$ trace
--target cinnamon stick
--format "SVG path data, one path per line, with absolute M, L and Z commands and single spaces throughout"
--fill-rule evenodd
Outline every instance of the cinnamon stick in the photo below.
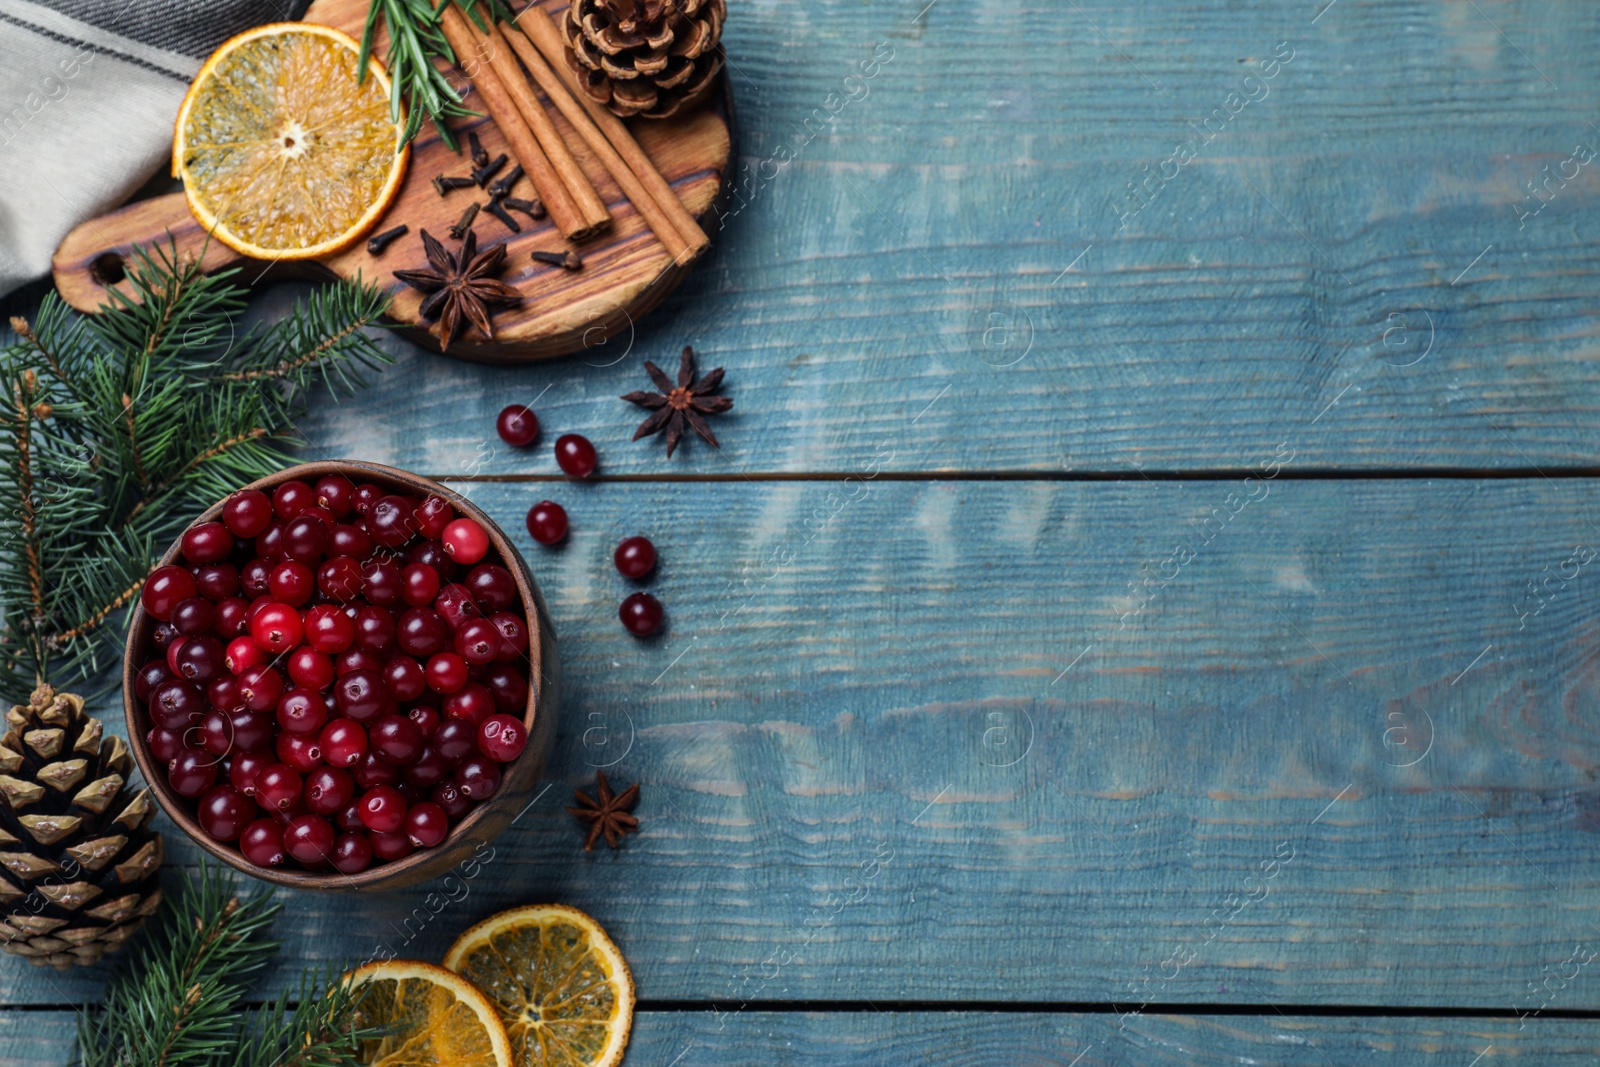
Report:
M 496 74 L 570 194 L 584 222 L 595 231 L 608 227 L 612 220 L 607 208 L 560 135 L 527 80 L 498 27 L 491 24 L 486 34 L 468 22 L 468 28 L 481 52 L 487 56 Z
M 647 224 L 662 242 L 674 262 L 688 263 L 710 242 L 674 196 L 671 200 L 694 227 L 695 237 L 690 239 L 679 228 L 670 214 L 657 201 L 613 146 L 524 34 L 514 29 L 503 35 L 539 86 L 557 106 L 594 152 Z
M 490 65 L 481 61 L 473 65 L 471 79 L 485 107 L 510 145 L 513 153 L 533 182 L 553 221 L 564 237 L 575 241 L 591 235 L 592 231 L 580 214 L 569 193 L 540 147 Z M 479 51 L 466 18 L 454 3 L 442 6 L 440 26 L 459 61 L 465 63 Z
M 546 60 L 546 69 L 553 71 L 568 91 L 566 95 L 577 102 L 658 206 L 665 212 L 689 247 L 697 252 L 708 246 L 709 239 L 678 196 L 633 137 L 622 120 L 589 98 L 581 89 L 565 61 L 565 44 L 556 25 L 547 12 L 536 6 L 526 6 L 515 22 Z

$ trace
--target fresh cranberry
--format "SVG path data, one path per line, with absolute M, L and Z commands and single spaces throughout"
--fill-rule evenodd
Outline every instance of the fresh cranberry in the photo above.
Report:
M 410 719 L 396 714 L 390 714 L 384 716 L 374 723 L 370 732 L 370 746 L 379 757 L 392 764 L 403 765 L 415 760 L 420 754 L 425 744 L 420 731 Z
M 179 634 L 186 636 L 197 636 L 213 632 L 215 624 L 215 605 L 201 595 L 180 601 L 173 609 L 171 623 Z
M 422 696 L 426 688 L 426 675 L 423 667 L 415 658 L 401 655 L 389 660 L 382 669 L 383 677 L 391 692 L 398 701 L 410 701 Z
M 280 760 L 302 773 L 307 773 L 317 767 L 322 761 L 322 754 L 318 737 L 285 732 L 278 735 L 275 748 Z
M 495 658 L 499 660 L 510 660 L 519 659 L 526 654 L 530 646 L 530 640 L 524 618 L 509 612 L 497 612 L 488 619 L 500 636 L 500 648 Z
M 529 533 L 536 542 L 546 546 L 552 546 L 562 541 L 568 534 L 568 517 L 564 507 L 552 501 L 544 500 L 534 505 L 526 515 L 526 525 Z
M 348 833 L 364 833 L 365 829 L 360 820 L 358 803 L 353 800 L 339 810 L 335 817 L 335 824 L 339 829 Z
M 282 522 L 274 520 L 263 532 L 254 539 L 254 554 L 265 561 L 275 561 L 282 558 L 284 547 L 284 527 Z
M 450 503 L 437 495 L 430 495 L 416 507 L 415 516 L 419 534 L 431 541 L 436 541 L 455 516 L 454 509 Z
M 390 709 L 395 702 L 392 695 L 378 670 L 365 669 L 350 672 L 337 680 L 334 690 L 335 701 L 341 713 L 359 722 L 366 722 L 376 719 Z
M 216 841 L 229 842 L 238 838 L 255 812 L 255 806 L 250 800 L 231 785 L 218 785 L 204 795 L 198 805 L 197 820 L 205 833 Z
M 653 571 L 657 563 L 657 555 L 654 545 L 648 538 L 641 536 L 633 536 L 625 539 L 620 542 L 614 553 L 614 562 L 617 569 L 624 577 L 634 580 L 641 580 Z
M 481 563 L 468 573 L 464 582 L 479 609 L 486 615 L 499 611 L 506 611 L 518 602 L 518 590 L 511 572 L 504 567 L 490 563 Z
M 336 524 L 332 529 L 328 550 L 330 556 L 347 556 L 359 561 L 370 555 L 372 550 L 372 543 L 368 534 L 358 526 L 350 524 Z
M 282 603 L 271 603 L 262 608 L 254 617 L 251 623 L 251 634 L 258 645 L 268 652 L 276 654 L 288 651 L 300 643 L 304 632 L 301 617 L 293 607 Z
M 539 421 L 532 408 L 519 404 L 508 406 L 501 410 L 496 420 L 497 434 L 509 445 L 516 448 L 522 448 L 532 444 L 537 437 L 540 429 Z
M 218 773 L 216 757 L 200 749 L 186 747 L 168 763 L 168 779 L 174 791 L 185 797 L 199 797 L 215 784 Z
M 591 477 L 597 466 L 597 453 L 591 442 L 585 437 L 575 434 L 567 434 L 558 438 L 555 444 L 555 453 L 558 464 L 562 471 L 571 477 L 580 479 Z
M 422 787 L 432 787 L 449 777 L 451 768 L 450 764 L 429 747 L 425 747 L 416 759 L 400 768 L 402 779 L 407 783 Z
M 181 552 L 188 562 L 198 565 L 218 563 L 227 558 L 234 548 L 234 537 L 222 522 L 208 521 L 192 527 L 183 534 L 181 541 Z
M 441 582 L 449 582 L 458 570 L 457 565 L 437 540 L 415 542 L 407 551 L 407 562 L 424 564 L 431 567 L 439 574 Z
M 237 538 L 249 539 L 258 536 L 272 520 L 273 512 L 271 502 L 265 494 L 256 490 L 241 490 L 230 495 L 224 503 L 222 510 L 222 520 L 227 529 Z
M 383 653 L 394 643 L 397 632 L 395 617 L 388 610 L 368 604 L 361 607 L 356 613 L 352 622 L 355 642 L 361 648 L 376 653 Z
M 333 683 L 335 676 L 333 662 L 329 655 L 308 646 L 301 646 L 291 653 L 287 662 L 289 678 L 297 686 L 319 692 Z
M 453 820 L 460 820 L 473 807 L 473 801 L 459 790 L 452 781 L 445 781 L 434 787 L 430 794 L 430 800 L 441 808 Z
M 178 636 L 177 629 L 167 622 L 159 622 L 155 627 L 152 634 L 152 642 L 156 649 L 165 652 Z
M 456 631 L 454 645 L 457 654 L 467 663 L 473 665 L 487 664 L 495 660 L 501 650 L 502 638 L 501 632 L 489 619 L 475 619 L 465 623 Z
M 442 587 L 439 595 L 434 604 L 434 610 L 443 618 L 450 630 L 454 630 L 470 619 L 480 617 L 481 613 L 472 597 L 471 591 L 464 585 L 457 583 L 451 583 Z
M 415 850 L 405 833 L 382 833 L 372 832 L 369 837 L 374 855 L 379 859 L 390 862 L 402 859 Z
M 619 618 L 626 629 L 636 637 L 650 636 L 659 630 L 664 620 L 664 612 L 659 600 L 647 593 L 637 592 L 624 599 L 619 608 Z
M 365 516 L 373 504 L 384 495 L 384 491 L 376 485 L 371 483 L 363 483 L 357 486 L 353 499 L 354 505 L 354 510 L 358 515 Z
M 149 575 L 142 588 L 141 601 L 145 611 L 158 620 L 167 622 L 179 603 L 198 594 L 198 587 L 192 574 L 185 568 L 175 565 L 159 567 Z
M 379 670 L 385 661 L 380 653 L 356 646 L 341 654 L 335 662 L 336 674 L 341 677 L 347 674 L 364 670 Z
M 296 734 L 310 734 L 320 732 L 329 715 L 329 707 L 320 694 L 309 689 L 297 688 L 285 693 L 277 706 L 276 719 L 284 731 Z
M 370 830 L 382 833 L 397 833 L 404 827 L 407 807 L 398 789 L 382 784 L 369 790 L 359 800 L 359 811 L 363 824 Z
M 357 624 L 342 610 L 333 604 L 319 604 L 309 608 L 304 617 L 305 640 L 307 645 L 320 652 L 332 654 L 343 652 L 356 640 Z
M 388 558 L 372 558 L 362 563 L 362 593 L 371 604 L 386 608 L 398 607 L 402 602 L 404 585 L 402 568 L 395 560 Z
M 246 710 L 239 694 L 238 680 L 235 676 L 224 671 L 218 674 L 206 684 L 206 699 L 212 708 L 232 713 L 232 712 Z
M 361 595 L 363 587 L 363 576 L 361 564 L 352 557 L 342 555 L 333 557 L 321 563 L 316 576 L 316 587 L 325 598 L 340 603 L 346 603 Z
M 398 620 L 398 642 L 400 649 L 409 655 L 417 657 L 432 656 L 448 647 L 451 637 L 451 628 L 439 612 L 425 608 L 412 608 L 405 611 Z
M 265 712 L 274 710 L 284 691 L 283 678 L 271 666 L 261 666 L 246 669 L 238 674 L 240 696 L 251 711 Z
M 200 595 L 214 602 L 234 596 L 239 590 L 239 569 L 230 563 L 221 563 L 198 567 L 194 573 Z
M 238 674 L 252 667 L 261 666 L 267 662 L 267 655 L 251 637 L 243 636 L 234 638 L 227 644 L 224 654 L 224 663 L 231 672 Z
M 368 740 L 365 730 L 359 723 L 347 718 L 330 720 L 322 729 L 319 738 L 326 762 L 334 767 L 351 767 L 360 764 L 368 756 Z
M 528 738 L 523 722 L 510 716 L 497 714 L 486 719 L 480 726 L 478 732 L 478 747 L 485 757 L 504 763 L 516 759 L 525 749 Z
M 229 770 L 230 783 L 239 791 L 247 797 L 255 797 L 257 793 L 257 780 L 260 774 L 265 768 L 274 764 L 275 757 L 264 752 L 239 752 L 233 757 Z
M 204 683 L 221 673 L 224 668 L 224 652 L 222 644 L 214 637 L 204 636 L 183 638 L 176 646 L 175 666 L 178 674 L 187 680 Z
M 475 727 L 497 710 L 497 703 L 492 693 L 485 685 L 475 682 L 470 682 L 459 690 L 444 697 L 441 705 L 441 709 L 446 718 L 465 720 Z
M 498 790 L 501 782 L 501 771 L 497 762 L 487 759 L 472 759 L 465 762 L 456 770 L 453 781 L 463 794 L 476 801 L 486 800 Z
M 432 567 L 422 563 L 409 563 L 403 570 L 403 586 L 402 597 L 407 604 L 413 607 L 423 607 L 431 605 L 439 593 L 441 582 L 438 572 Z
M 266 714 L 245 709 L 236 709 L 229 711 L 234 751 L 250 751 L 265 750 L 271 745 L 274 734 L 272 718 Z
M 445 550 L 457 563 L 465 565 L 476 563 L 488 553 L 490 546 L 489 536 L 480 524 L 469 518 L 457 518 L 447 525 L 440 539 Z
M 260 867 L 274 867 L 282 865 L 287 857 L 283 847 L 283 833 L 277 822 L 270 818 L 261 818 L 249 824 L 240 836 L 240 851 L 250 863 Z
M 269 576 L 269 592 L 275 601 L 298 608 L 308 602 L 316 591 L 315 575 L 306 564 L 297 560 L 286 559 L 274 566 Z
M 415 516 L 416 503 L 410 498 L 395 494 L 382 497 L 374 504 L 367 515 L 367 531 L 375 543 L 392 549 L 404 546 L 414 535 L 418 526 Z
M 234 743 L 231 715 L 224 711 L 213 709 L 204 716 L 200 723 L 198 743 L 203 750 L 215 756 L 225 756 L 232 750 Z
M 247 596 L 253 598 L 268 594 L 270 587 L 272 565 L 267 559 L 255 558 L 247 562 L 241 570 L 241 591 Z
M 352 775 L 358 785 L 364 789 L 372 788 L 381 785 L 395 785 L 400 779 L 399 769 L 383 761 L 374 753 L 368 752 L 360 762 L 351 768 Z
M 243 635 L 248 630 L 248 602 L 241 598 L 229 597 L 218 603 L 216 609 L 216 631 L 219 637 L 227 639 Z
M 356 487 L 349 479 L 337 474 L 329 474 L 318 480 L 314 485 L 313 490 L 317 505 L 328 510 L 334 516 L 342 518 L 353 510 Z
M 355 785 L 348 771 L 334 767 L 321 767 L 312 771 L 304 780 L 302 794 L 307 807 L 313 813 L 326 816 L 333 815 L 350 803 L 355 793 Z
M 275 488 L 272 494 L 272 503 L 274 511 L 278 518 L 286 521 L 295 517 L 308 508 L 316 505 L 316 495 L 309 485 L 297 478 L 282 483 Z
M 449 832 L 450 820 L 444 809 L 435 803 L 425 801 L 412 806 L 407 813 L 405 831 L 412 844 L 420 848 L 429 848 L 437 846 L 445 839 Z
M 370 840 L 366 834 L 345 832 L 339 835 L 335 842 L 331 858 L 332 866 L 342 874 L 350 875 L 358 873 L 370 865 L 373 858 L 373 848 Z
M 314 563 L 321 559 L 328 547 L 330 539 L 330 525 L 319 516 L 311 513 L 304 513 L 284 524 L 284 554 L 290 558 L 307 563 Z
M 163 763 L 169 763 L 186 747 L 184 743 L 184 730 L 155 727 L 146 733 L 146 742 L 152 757 Z
M 331 824 L 320 816 L 308 814 L 295 819 L 286 828 L 284 834 L 284 846 L 289 855 L 302 865 L 313 866 L 331 862 L 336 835 Z
M 205 709 L 204 699 L 196 686 L 180 678 L 173 678 L 163 683 L 152 692 L 149 708 L 151 718 L 157 726 L 167 729 L 180 730 L 186 729 Z
M 430 658 L 425 668 L 425 673 L 428 686 L 434 691 L 443 694 L 455 693 L 468 682 L 468 664 L 462 657 L 453 653 L 439 653 Z
M 446 718 L 440 724 L 429 741 L 429 745 L 440 757 L 453 764 L 462 760 L 478 751 L 478 730 L 471 722 L 460 718 Z
M 149 660 L 140 668 L 135 677 L 135 695 L 142 702 L 147 703 L 155 689 L 166 681 L 173 680 L 176 676 L 163 660 Z
M 424 741 L 431 739 L 443 721 L 438 709 L 425 705 L 417 705 L 407 710 L 406 714 L 408 719 L 415 725 Z

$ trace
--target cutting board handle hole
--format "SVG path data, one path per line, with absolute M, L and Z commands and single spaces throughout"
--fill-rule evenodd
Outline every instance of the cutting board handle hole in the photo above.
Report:
M 124 258 L 120 252 L 110 251 L 97 256 L 90 265 L 90 276 L 103 287 L 113 286 L 126 278 Z

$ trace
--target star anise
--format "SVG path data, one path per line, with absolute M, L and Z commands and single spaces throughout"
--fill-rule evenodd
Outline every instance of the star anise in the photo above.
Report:
M 620 848 L 624 835 L 638 830 L 639 820 L 630 813 L 639 800 L 639 785 L 635 783 L 619 795 L 614 795 L 603 772 L 596 771 L 598 802 L 581 791 L 575 791 L 575 800 L 582 806 L 566 809 L 581 822 L 589 822 L 585 851 L 591 851 L 602 834 L 612 849 Z
M 439 319 L 441 351 L 446 351 L 470 321 L 486 339 L 494 336 L 490 315 L 490 307 L 518 302 L 523 298 L 515 288 L 491 276 L 500 270 L 506 257 L 505 244 L 497 244 L 478 254 L 475 233 L 467 232 L 458 256 L 453 254 L 424 229 L 420 233 L 432 271 L 399 270 L 394 272 L 395 277 L 410 286 L 429 295 L 422 301 L 419 311 L 424 319 Z
M 694 375 L 693 349 L 687 345 L 683 350 L 676 388 L 662 370 L 648 359 L 643 365 L 660 393 L 638 391 L 627 394 L 620 398 L 653 411 L 636 430 L 633 440 L 666 430 L 667 457 L 671 456 L 682 437 L 686 423 L 712 447 L 720 447 L 703 416 L 724 413 L 733 407 L 733 399 L 712 394 L 721 384 L 725 369 L 718 367 L 696 382 Z

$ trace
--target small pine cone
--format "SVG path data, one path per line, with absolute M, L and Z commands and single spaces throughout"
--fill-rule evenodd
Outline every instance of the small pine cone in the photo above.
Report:
M 561 25 L 568 44 L 567 59 L 587 95 L 621 117 L 666 118 L 707 87 L 723 66 L 723 54 L 719 44 L 726 13 L 726 0 L 573 0 Z
M 94 962 L 123 944 L 159 906 L 161 894 L 157 876 L 163 857 L 163 837 L 149 829 L 156 807 L 146 789 L 129 796 L 125 784 L 133 766 L 130 753 L 120 737 L 104 738 L 101 722 L 83 712 L 83 698 L 41 686 L 26 705 L 15 706 L 5 715 L 7 731 L 0 739 L 0 894 L 0 948 L 59 970 Z

